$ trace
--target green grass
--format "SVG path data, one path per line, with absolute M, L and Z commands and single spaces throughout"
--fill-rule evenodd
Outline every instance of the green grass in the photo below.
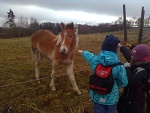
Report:
M 93 103 L 89 101 L 88 84 L 88 79 L 91 73 L 91 69 L 86 62 L 76 50 L 75 64 L 74 67 L 74 72 L 78 86 L 81 91 L 84 95 L 79 96 L 72 90 L 72 86 L 67 76 L 58 77 L 56 81 L 56 85 L 57 91 L 52 93 L 49 86 L 50 78 L 44 79 L 39 83 L 35 81 L 34 66 L 33 68 L 32 61 L 30 41 L 30 37 L 24 37 L 22 38 L 4 39 L 0 39 L 0 96 L 0 113 L 5 110 L 9 107 L 13 107 L 14 113 L 93 113 Z M 97 34 L 79 35 L 80 40 L 78 49 L 85 49 L 95 53 L 96 54 L 99 52 L 101 44 L 106 34 L 106 33 L 102 34 Z M 41 64 L 41 71 L 40 75 L 41 78 L 45 77 L 49 77 L 51 74 L 51 61 L 44 58 Z M 117 36 L 123 41 L 123 33 L 112 32 Z M 59 70 L 61 75 L 65 75 L 65 70 L 61 69 Z M 125 60 L 120 53 L 120 57 L 123 62 L 125 62 Z M 10 85 L 6 88 L 5 85 Z M 131 41 L 137 39 L 130 39 Z M 30 80 L 34 80 L 31 83 Z

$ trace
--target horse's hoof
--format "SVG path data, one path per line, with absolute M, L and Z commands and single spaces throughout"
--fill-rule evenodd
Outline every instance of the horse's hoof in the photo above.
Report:
M 40 80 L 38 79 L 35 80 L 39 83 L 40 83 Z
M 83 95 L 81 94 L 83 93 L 79 94 L 77 95 L 79 96 Z
M 82 95 L 82 93 L 80 92 L 78 92 L 78 96 Z
M 56 88 L 52 88 L 51 91 L 56 91 Z
M 93 100 L 91 99 L 87 100 L 90 102 Z

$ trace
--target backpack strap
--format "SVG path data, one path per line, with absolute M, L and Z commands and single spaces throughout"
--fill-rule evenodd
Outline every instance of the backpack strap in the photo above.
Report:
M 113 66 L 123 65 L 123 63 L 119 62 L 117 63 L 109 66 L 115 67 Z

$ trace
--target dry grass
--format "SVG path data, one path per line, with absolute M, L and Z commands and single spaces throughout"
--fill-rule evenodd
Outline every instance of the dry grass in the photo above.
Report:
M 32 60 L 30 44 L 30 37 L 23 37 L 25 38 L 4 39 L 0 39 L 0 86 L 18 83 L 18 84 L 6 87 L 0 87 L 0 113 L 2 113 L 10 107 L 12 107 L 14 113 L 92 113 L 93 109 L 93 104 L 89 101 L 88 86 L 88 79 L 91 73 L 91 69 L 85 61 L 76 50 L 76 56 L 75 60 L 74 71 L 77 83 L 83 95 L 79 96 L 72 91 L 72 86 L 70 82 L 66 76 L 58 77 L 56 81 L 56 85 L 57 91 L 52 93 L 49 87 L 50 78 L 45 79 L 38 83 L 34 81 L 30 82 L 22 83 L 19 83 L 25 81 L 35 80 L 34 73 L 34 68 L 32 64 Z M 101 44 L 106 34 L 97 34 L 79 35 L 80 40 L 79 45 L 79 49 L 85 49 L 93 52 L 96 54 L 99 52 Z M 51 61 L 44 59 L 41 66 L 41 77 L 49 77 L 51 73 Z M 112 32 L 117 36 L 123 41 L 123 33 Z M 64 69 L 60 69 L 61 75 L 65 75 Z M 119 55 L 124 63 L 125 61 L 121 54 Z

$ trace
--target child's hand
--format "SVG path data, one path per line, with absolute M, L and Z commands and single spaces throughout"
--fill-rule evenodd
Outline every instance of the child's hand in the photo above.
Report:
M 119 42 L 118 47 L 120 48 L 122 46 Z
M 125 44 L 127 44 L 127 42 L 125 41 L 122 42 Z
M 82 53 L 84 51 L 82 50 L 78 50 L 79 53 Z
M 125 40 L 124 43 L 127 47 L 131 47 L 131 44 L 126 42 Z
M 131 64 L 127 62 L 123 65 L 126 67 L 131 67 Z
M 128 43 L 124 45 L 128 46 L 126 47 L 131 47 L 131 44 Z

